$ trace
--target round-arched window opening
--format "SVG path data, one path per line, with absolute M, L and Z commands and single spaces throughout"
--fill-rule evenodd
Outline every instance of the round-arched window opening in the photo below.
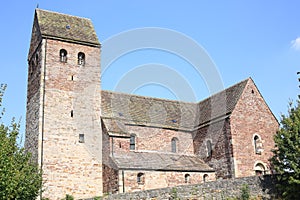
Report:
M 256 175 L 259 176 L 266 174 L 265 173 L 265 168 L 263 164 L 259 163 L 257 164 L 256 164 L 254 168 L 255 172 Z
M 85 65 L 85 54 L 83 52 L 79 52 L 78 55 L 78 65 L 83 66 Z
M 208 181 L 208 174 L 204 174 L 203 177 L 203 181 L 204 183 Z
M 140 184 L 144 184 L 145 180 L 144 173 L 141 173 L 141 172 L 137 174 L 137 183 Z
M 185 183 L 190 183 L 190 174 L 185 174 L 184 179 L 185 177 Z
M 59 54 L 60 56 L 60 62 L 66 63 L 67 61 L 67 51 L 65 49 L 61 49 Z
M 257 135 L 255 135 L 253 139 L 254 145 L 254 147 L 255 153 L 260 155 L 262 152 L 263 151 L 262 142 L 259 136 Z

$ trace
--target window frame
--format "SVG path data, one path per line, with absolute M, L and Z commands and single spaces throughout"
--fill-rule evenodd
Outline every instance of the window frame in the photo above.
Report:
M 78 61 L 77 59 L 77 64 L 80 66 L 85 66 L 85 54 L 83 52 L 79 52 L 77 57 Z
M 129 146 L 130 144 L 129 149 L 132 151 L 136 150 L 136 135 L 135 134 L 131 134 L 130 137 Z
M 213 157 L 212 156 L 212 144 L 211 140 L 207 140 L 206 142 L 207 154 L 207 158 Z
M 171 140 L 171 152 L 174 153 L 178 153 L 178 141 L 179 141 L 177 137 L 173 137 Z
M 64 49 L 60 49 L 59 54 L 61 64 L 62 63 L 67 63 L 67 58 L 68 52 Z

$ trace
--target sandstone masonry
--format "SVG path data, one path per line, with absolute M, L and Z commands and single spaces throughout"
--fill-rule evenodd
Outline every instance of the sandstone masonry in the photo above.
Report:
M 184 186 L 198 189 L 194 192 L 218 190 L 215 186 L 222 179 L 231 179 L 256 175 L 261 176 L 272 172 L 268 159 L 271 157 L 271 150 L 274 146 L 273 137 L 279 125 L 277 121 L 251 78 L 244 80 L 197 103 L 190 103 L 101 90 L 100 71 L 100 59 L 101 47 L 91 21 L 89 19 L 36 9 L 34 19 L 28 59 L 28 80 L 25 148 L 32 153 L 34 159 L 43 171 L 44 192 L 41 196 L 51 199 L 61 199 L 67 194 L 73 195 L 76 199 L 81 199 L 104 194 L 124 193 L 148 190 L 170 195 L 170 191 L 158 189 L 169 187 Z M 193 184 L 204 183 L 205 188 Z M 121 195 L 117 198 L 129 197 Z M 145 193 L 134 193 L 139 195 Z

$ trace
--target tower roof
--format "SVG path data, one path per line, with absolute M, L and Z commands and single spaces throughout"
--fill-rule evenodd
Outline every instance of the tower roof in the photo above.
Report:
M 90 19 L 73 16 L 45 10 L 36 9 L 36 15 L 40 32 L 43 37 L 53 38 L 73 42 L 83 43 L 97 46 L 100 45 L 95 31 L 92 23 Z

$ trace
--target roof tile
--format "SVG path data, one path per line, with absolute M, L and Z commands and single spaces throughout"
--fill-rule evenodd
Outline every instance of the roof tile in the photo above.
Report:
M 36 9 L 36 13 L 41 33 L 43 37 L 52 37 L 70 41 L 90 44 L 95 45 L 100 45 L 95 31 L 92 23 L 90 19 L 73 16 L 39 9 Z

